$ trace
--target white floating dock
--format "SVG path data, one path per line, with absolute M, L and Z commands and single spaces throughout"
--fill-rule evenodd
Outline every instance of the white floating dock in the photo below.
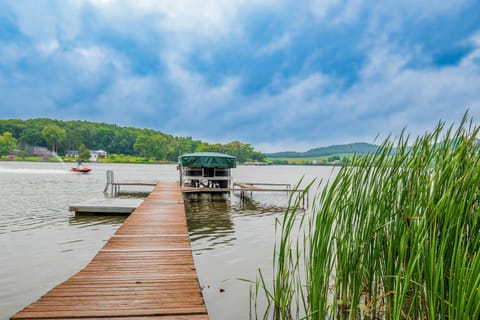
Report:
M 117 214 L 129 214 L 135 210 L 143 201 L 143 199 L 128 199 L 108 198 L 103 199 L 99 199 L 89 200 L 76 204 L 69 206 L 69 211 L 72 211 L 76 213 L 94 213 Z

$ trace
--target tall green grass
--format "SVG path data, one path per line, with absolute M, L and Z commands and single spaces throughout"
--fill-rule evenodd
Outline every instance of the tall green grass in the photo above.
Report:
M 480 219 L 479 215 L 480 197 L 480 148 L 476 137 L 480 129 L 465 117 L 459 126 L 446 128 L 441 122 L 433 131 L 411 141 L 404 132 L 395 143 L 387 139 L 377 153 L 355 158 L 352 165 L 342 167 L 336 175 L 316 192 L 315 205 L 307 216 L 298 215 L 300 198 L 293 198 L 286 213 L 278 222 L 278 240 L 274 254 L 273 279 L 265 279 L 260 272 L 252 299 L 267 299 L 268 307 L 261 317 L 265 319 L 324 319 L 329 318 L 362 319 L 480 319 Z

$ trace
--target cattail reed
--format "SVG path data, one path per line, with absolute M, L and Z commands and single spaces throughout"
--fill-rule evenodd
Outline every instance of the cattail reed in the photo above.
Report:
M 330 181 L 320 184 L 315 199 L 315 204 L 306 215 L 299 212 L 300 198 L 292 198 L 287 211 L 278 222 L 277 234 L 279 239 L 274 250 L 273 280 L 264 279 L 261 272 L 252 300 L 264 295 L 269 306 L 262 317 L 266 319 L 468 319 L 480 319 L 480 146 L 476 138 L 479 129 L 465 116 L 459 126 L 446 128 L 442 122 L 434 130 L 412 141 L 404 131 L 395 143 L 387 139 L 374 154 L 356 156 L 349 165 L 344 165 Z M 314 190 L 311 183 L 301 197 Z

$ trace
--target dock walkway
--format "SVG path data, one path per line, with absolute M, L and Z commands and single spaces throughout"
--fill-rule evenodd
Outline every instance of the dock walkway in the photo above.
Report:
M 207 320 L 208 316 L 195 269 L 188 232 L 181 188 L 175 183 L 162 183 L 156 185 L 153 191 L 129 217 L 86 267 L 66 281 L 51 290 L 38 300 L 11 317 L 11 319 L 90 319 L 109 318 L 141 320 L 146 319 L 169 320 L 178 319 Z

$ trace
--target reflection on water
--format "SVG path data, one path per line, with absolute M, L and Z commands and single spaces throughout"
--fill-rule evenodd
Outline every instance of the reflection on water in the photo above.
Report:
M 191 241 L 196 243 L 194 251 L 210 250 L 221 246 L 227 246 L 232 243 L 235 239 L 233 224 L 230 212 L 230 201 L 223 195 L 191 194 L 185 196 L 185 206 L 190 237 Z
M 189 232 L 191 241 L 194 246 L 194 250 L 195 254 L 200 254 L 206 250 L 213 250 L 232 245 L 236 239 L 234 220 L 242 218 L 254 217 L 258 218 L 267 215 L 277 215 L 284 212 L 286 207 L 270 204 L 263 204 L 256 200 L 249 198 L 243 198 L 233 195 L 199 194 L 189 194 L 184 197 Z M 283 202 L 287 202 L 284 196 Z
M 285 211 L 287 201 L 285 196 L 282 200 L 283 200 L 284 205 L 282 206 L 274 204 L 263 203 L 257 200 L 252 199 L 248 198 L 242 199 L 238 199 L 238 204 L 231 209 L 237 214 L 245 217 L 250 216 L 257 217 L 267 215 L 276 215 Z
M 113 195 L 113 196 L 107 193 L 106 196 L 106 197 L 110 197 L 122 199 L 140 199 L 144 198 L 149 195 L 150 192 L 142 191 L 131 191 L 125 192 L 120 190 L 116 195 Z
M 88 228 L 95 225 L 112 225 L 116 226 L 120 225 L 124 222 L 128 215 L 122 214 L 114 214 L 108 215 L 101 213 L 102 214 L 90 213 L 84 213 L 82 214 L 76 215 L 69 217 L 69 223 L 73 226 L 84 227 Z

